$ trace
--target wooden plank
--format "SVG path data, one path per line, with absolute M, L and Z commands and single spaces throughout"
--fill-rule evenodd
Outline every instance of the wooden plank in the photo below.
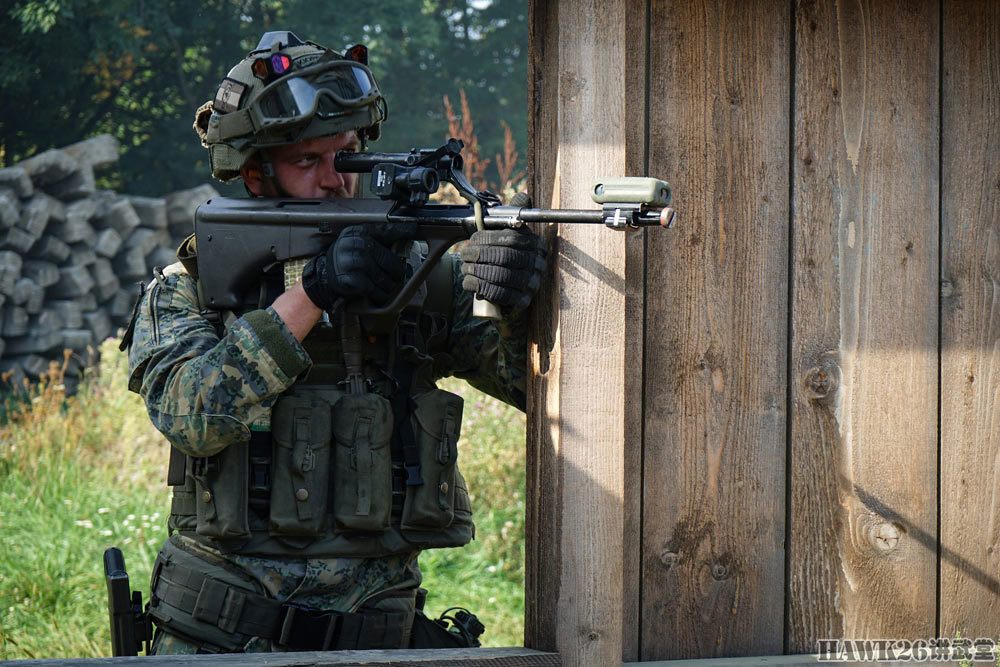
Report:
M 529 455 L 538 457 L 529 478 L 536 504 L 529 512 L 528 534 L 539 540 L 528 547 L 537 571 L 526 578 L 526 609 L 534 609 L 526 620 L 526 644 L 546 648 L 553 639 L 565 664 L 603 666 L 622 662 L 624 406 L 625 308 L 624 239 L 602 226 L 562 225 L 553 244 L 553 275 L 539 301 L 532 357 L 534 380 L 529 417 Z M 536 175 L 536 181 L 552 182 L 552 206 L 593 208 L 588 191 L 601 177 L 625 174 L 625 1 L 577 0 L 559 3 L 558 11 L 536 5 L 533 18 L 535 49 L 545 49 L 545 62 L 534 61 L 534 75 L 552 77 L 542 81 L 541 100 L 555 104 L 543 113 L 555 113 L 555 145 L 536 133 L 536 158 L 546 150 L 556 163 L 536 161 L 534 169 L 554 167 L 554 174 Z M 552 116 L 540 120 L 551 127 Z M 535 195 L 544 203 L 548 194 Z
M 546 651 L 556 651 L 556 632 L 558 581 L 552 575 L 561 556 L 559 539 L 562 496 L 562 485 L 558 467 L 557 436 L 549 418 L 550 410 L 557 410 L 557 373 L 550 373 L 553 355 L 557 355 L 555 335 L 559 309 L 556 263 L 554 259 L 556 225 L 546 225 L 535 228 L 548 242 L 550 253 L 547 276 L 533 302 L 529 327 L 529 380 L 527 384 L 525 582 L 525 646 Z M 528 159 L 532 198 L 536 206 L 551 207 L 557 198 L 556 165 L 558 138 L 558 70 L 559 3 L 533 0 L 529 3 L 528 114 Z
M 131 657 L 92 659 L 61 659 L 10 661 L 12 667 L 224 667 L 232 666 L 261 667 L 353 667 L 381 665 L 388 667 L 431 665 L 446 667 L 559 667 L 559 655 L 548 653 L 530 653 L 523 649 L 500 649 L 476 649 L 477 652 L 488 654 L 477 658 L 448 658 L 437 651 L 423 652 L 429 654 L 422 657 L 411 656 L 375 655 L 370 652 L 283 653 Z M 623 663 L 622 667 L 744 667 L 753 665 L 783 667 L 809 667 L 819 664 L 830 664 L 829 659 L 823 660 L 817 655 L 790 655 L 734 658 L 725 658 Z M 865 660 L 846 660 L 835 663 L 840 667 L 872 667 L 898 665 L 899 661 Z
M 671 180 L 680 218 L 675 236 L 649 234 L 645 417 L 642 657 L 646 660 L 782 653 L 784 578 L 787 281 L 789 194 L 790 7 L 788 3 L 735 0 L 676 2 L 653 0 L 651 13 L 654 36 L 651 42 L 650 170 Z
M 421 666 L 448 667 L 557 667 L 561 664 L 558 655 L 513 647 L 505 648 L 407 650 L 365 650 L 237 654 L 146 656 L 81 659 L 56 659 L 12 661 L 8 664 L 20 667 L 189 667 L 193 666 L 212 667 L 354 667 L 382 665 L 389 667 Z
M 851 646 L 845 646 L 838 649 L 831 649 L 831 654 L 809 654 L 745 657 L 691 659 L 685 660 L 651 661 L 624 663 L 622 667 L 763 667 L 771 666 L 780 667 L 810 667 L 835 664 L 839 667 L 898 667 L 902 664 L 921 663 L 956 665 L 961 667 L 973 664 L 971 652 L 928 649 L 926 645 L 916 650 L 911 649 L 867 650 L 862 647 L 856 653 Z
M 791 379 L 791 480 L 787 652 L 813 652 L 819 638 L 935 637 L 938 338 L 938 121 L 939 7 L 937 1 L 823 0 L 797 4 L 793 205 L 794 211 Z
M 1000 179 L 1000 60 L 996 47 L 1000 40 L 1000 4 L 983 0 L 947 1 L 943 14 L 942 209 L 941 511 L 940 628 L 941 636 L 996 637 L 1000 634 L 1000 516 L 998 512 L 1000 436 L 996 426 L 1000 417 L 1000 401 L 995 391 L 1000 371 L 1000 286 L 1000 195 L 997 190 Z

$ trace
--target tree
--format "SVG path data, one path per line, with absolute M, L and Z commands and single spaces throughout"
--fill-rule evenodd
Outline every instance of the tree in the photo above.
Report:
M 449 129 L 442 97 L 447 95 L 456 100 L 464 89 L 474 119 L 482 153 L 489 157 L 504 150 L 503 120 L 510 125 L 516 143 L 524 145 L 526 138 L 526 92 L 527 0 L 386 0 L 380 3 L 354 2 L 321 5 L 305 0 L 298 0 L 286 6 L 290 25 L 316 26 L 313 40 L 336 48 L 363 41 L 370 49 L 371 66 L 389 104 L 389 122 L 385 125 L 378 149 L 395 151 L 441 143 Z
M 255 46 L 262 32 L 290 28 L 301 37 L 338 49 L 363 41 L 371 48 L 371 65 L 391 108 L 378 149 L 395 151 L 441 143 L 448 131 L 441 97 L 466 92 L 485 156 L 503 150 L 502 119 L 512 127 L 515 141 L 522 142 L 526 131 L 525 96 L 526 1 L 518 0 L 387 0 L 380 3 L 360 2 L 320 3 L 298 0 L 15 0 L 11 8 L 0 10 L 0 25 L 6 38 L 0 46 L 0 87 L 5 103 L 0 111 L 0 167 L 49 148 L 63 146 L 106 131 L 120 139 L 123 153 L 116 173 L 106 176 L 107 184 L 133 194 L 160 195 L 210 180 L 206 153 L 191 128 L 195 109 L 213 96 L 226 71 Z

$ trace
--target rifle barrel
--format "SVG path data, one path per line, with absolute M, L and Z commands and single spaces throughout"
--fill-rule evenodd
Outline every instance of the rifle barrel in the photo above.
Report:
M 603 209 L 536 209 L 522 208 L 517 214 L 517 219 L 526 223 L 610 224 L 609 220 L 611 216 Z M 638 211 L 634 217 L 629 213 L 623 213 L 629 222 L 628 226 L 660 226 L 669 227 L 672 222 L 673 210 L 668 208 Z M 664 215 L 664 211 L 668 211 L 668 215 Z
M 518 217 L 522 222 L 543 223 L 574 223 L 595 224 L 604 223 L 603 209 L 534 209 L 525 208 L 520 210 Z

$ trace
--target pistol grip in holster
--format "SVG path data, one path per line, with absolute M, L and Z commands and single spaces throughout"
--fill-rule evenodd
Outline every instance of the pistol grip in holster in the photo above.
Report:
M 131 592 L 122 552 L 117 547 L 111 547 L 104 552 L 104 567 L 108 593 L 108 605 L 113 656 L 137 656 L 140 649 L 149 655 L 152 637 L 152 624 L 149 616 L 143 609 L 141 591 Z

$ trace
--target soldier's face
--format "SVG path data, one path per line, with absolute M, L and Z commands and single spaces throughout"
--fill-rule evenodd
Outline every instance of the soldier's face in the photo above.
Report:
M 271 179 L 260 177 L 259 169 L 255 174 L 253 161 L 248 162 L 249 168 L 244 168 L 243 177 L 250 191 L 259 196 L 278 196 L 289 195 L 300 198 L 353 197 L 357 181 L 357 173 L 338 173 L 334 166 L 334 157 L 339 150 L 359 150 L 358 136 L 352 131 L 331 136 L 310 139 L 294 144 L 268 149 L 268 156 L 274 168 L 276 179 L 285 192 L 280 192 Z

